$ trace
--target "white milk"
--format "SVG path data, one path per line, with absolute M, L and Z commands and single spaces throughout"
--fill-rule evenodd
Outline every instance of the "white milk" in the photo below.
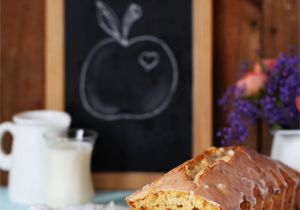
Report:
M 90 165 L 91 159 L 92 145 L 88 143 L 80 142 L 63 142 L 65 143 L 60 143 L 49 146 L 49 175 L 48 179 L 47 202 L 48 205 L 54 208 L 63 207 L 70 205 L 83 204 L 88 202 L 92 200 L 94 196 L 94 192 L 91 180 Z

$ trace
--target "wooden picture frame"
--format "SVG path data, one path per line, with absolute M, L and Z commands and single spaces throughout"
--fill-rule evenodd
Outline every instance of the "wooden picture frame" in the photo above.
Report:
M 192 32 L 193 36 L 192 40 L 193 66 L 193 91 L 192 98 L 193 109 L 192 120 L 193 126 L 192 130 L 193 142 L 193 155 L 196 155 L 206 148 L 212 145 L 212 1 L 208 0 L 192 0 L 193 21 Z M 64 0 L 46 0 L 45 9 L 45 63 L 45 87 L 45 108 L 50 109 L 64 110 Z M 129 172 L 121 173 L 94 173 L 93 176 L 94 185 L 96 189 L 136 189 L 152 181 L 161 175 L 161 173 Z

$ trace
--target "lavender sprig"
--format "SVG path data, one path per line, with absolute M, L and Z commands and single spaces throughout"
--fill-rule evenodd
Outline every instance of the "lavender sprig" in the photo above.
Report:
M 297 95 L 300 95 L 300 55 L 287 55 L 282 54 L 278 58 L 275 66 L 273 70 L 267 73 L 269 79 L 267 84 L 265 96 L 262 100 L 263 107 L 262 105 L 264 115 L 262 117 L 269 123 L 271 127 L 280 127 L 286 129 L 295 129 L 299 128 L 299 113 L 296 109 L 295 104 L 295 99 Z

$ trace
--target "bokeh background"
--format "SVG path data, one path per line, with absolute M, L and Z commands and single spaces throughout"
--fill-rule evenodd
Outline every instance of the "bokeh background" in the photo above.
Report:
M 217 104 L 217 100 L 224 92 L 228 85 L 235 81 L 240 64 L 243 60 L 254 61 L 258 59 L 256 51 L 260 50 L 265 57 L 272 57 L 287 50 L 289 46 L 300 47 L 300 0 L 214 0 L 213 5 L 213 94 L 213 134 L 225 124 L 225 115 Z M 40 109 L 45 108 L 45 76 L 45 68 L 46 64 L 45 57 L 45 8 L 46 1 L 40 0 L 20 0 L 16 1 L 6 0 L 1 0 L 1 58 L 0 81 L 0 121 L 10 120 L 13 114 L 21 110 Z M 251 134 L 244 144 L 266 154 L 270 152 L 272 137 L 266 124 L 259 123 L 251 130 Z M 8 153 L 11 148 L 11 137 L 7 136 L 8 141 L 4 141 L 4 147 Z M 6 173 L 1 172 L 0 185 L 8 183 Z M 214 144 L 219 145 L 218 141 L 214 139 Z

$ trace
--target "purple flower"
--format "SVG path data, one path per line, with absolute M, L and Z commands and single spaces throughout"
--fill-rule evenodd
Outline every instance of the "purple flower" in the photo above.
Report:
M 268 73 L 268 81 L 266 89 L 267 91 L 262 99 L 262 103 L 263 117 L 269 123 L 271 127 L 277 127 L 279 126 L 286 129 L 295 129 L 299 128 L 299 112 L 297 112 L 295 105 L 295 99 L 298 94 L 299 96 L 300 82 L 300 55 L 280 55 L 277 60 L 277 62 L 273 70 Z
M 222 129 L 217 133 L 217 137 L 221 139 L 221 144 L 224 145 L 238 144 L 242 142 L 248 135 L 248 131 L 246 127 L 248 123 L 255 123 L 257 119 L 258 119 L 260 115 L 259 104 L 255 101 L 253 101 L 238 97 L 236 96 L 241 96 L 240 92 L 244 91 L 234 86 L 230 86 L 227 90 L 223 97 L 219 100 L 219 104 L 226 110 L 230 109 L 227 119 L 228 126 Z M 231 105 L 231 107 L 227 106 Z
M 300 54 L 291 53 L 289 54 L 282 54 L 277 58 L 275 66 L 272 68 L 267 69 L 266 75 L 267 73 L 268 80 L 265 89 L 260 93 L 251 97 L 243 97 L 243 89 L 233 85 L 228 88 L 223 96 L 219 101 L 219 105 L 225 110 L 229 111 L 227 118 L 227 122 L 228 126 L 223 128 L 217 133 L 217 137 L 221 139 L 221 145 L 239 144 L 249 135 L 247 127 L 254 124 L 259 120 L 266 120 L 270 126 L 276 128 L 280 127 L 286 129 L 296 129 L 300 127 L 300 116 L 295 105 L 295 97 L 300 95 Z

